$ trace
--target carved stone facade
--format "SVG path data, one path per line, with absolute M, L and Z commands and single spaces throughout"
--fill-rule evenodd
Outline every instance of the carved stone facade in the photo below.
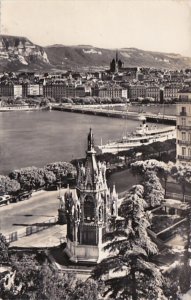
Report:
M 107 186 L 106 177 L 106 164 L 96 161 L 93 136 L 91 128 L 88 137 L 88 143 L 85 163 L 78 166 L 78 173 L 76 189 L 70 190 L 69 187 L 65 193 L 65 201 L 67 220 L 67 243 L 66 252 L 69 256 L 71 261 L 78 262 L 89 262 L 96 263 L 100 262 L 103 257 L 103 250 L 102 250 L 104 241 L 103 238 L 104 234 L 110 230 L 109 222 L 111 218 L 116 218 L 118 214 L 118 210 L 117 205 L 118 197 L 114 186 L 112 194 Z

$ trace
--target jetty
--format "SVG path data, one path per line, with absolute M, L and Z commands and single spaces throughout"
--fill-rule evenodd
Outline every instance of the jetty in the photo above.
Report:
M 166 115 L 147 113 L 141 113 L 125 111 L 121 111 L 108 108 L 108 105 L 103 107 L 97 106 L 92 106 L 72 105 L 54 105 L 53 107 L 52 105 L 52 110 L 64 111 L 68 112 L 79 113 L 94 115 L 107 117 L 120 118 L 134 120 L 141 120 L 142 117 L 145 117 L 147 122 L 161 123 L 163 124 L 176 125 L 176 116 L 170 115 Z

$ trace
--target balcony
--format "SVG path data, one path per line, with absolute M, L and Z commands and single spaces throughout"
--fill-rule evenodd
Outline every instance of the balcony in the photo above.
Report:
M 180 116 L 187 116 L 187 115 L 186 111 L 181 111 L 180 114 Z
M 189 146 L 190 145 L 191 147 L 191 141 L 185 140 L 177 140 L 178 144 L 181 145 L 185 145 Z
M 188 161 L 191 162 L 191 156 L 179 155 L 176 157 L 180 160 Z
M 191 130 L 191 126 L 187 125 L 177 125 L 177 129 L 180 130 Z

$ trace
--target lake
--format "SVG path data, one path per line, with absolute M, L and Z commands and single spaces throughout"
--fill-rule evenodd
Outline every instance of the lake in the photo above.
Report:
M 86 143 L 87 135 L 90 127 L 92 128 L 96 144 L 100 144 L 101 138 L 102 138 L 103 143 L 112 139 L 121 138 L 124 133 L 125 128 L 130 132 L 134 130 L 140 123 L 139 121 L 127 120 L 81 114 L 55 111 L 37 111 L 31 112 L 18 111 L 14 112 L 0 112 L 0 174 L 6 174 L 15 169 L 30 166 L 35 166 L 40 167 L 55 161 L 69 161 L 75 158 L 85 157 Z

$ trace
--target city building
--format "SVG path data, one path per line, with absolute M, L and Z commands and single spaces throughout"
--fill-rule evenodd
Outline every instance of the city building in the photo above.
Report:
M 116 85 L 107 85 L 103 86 L 96 86 L 93 90 L 93 96 L 109 98 L 127 98 L 127 89 L 120 87 L 122 86 Z
M 177 158 L 177 162 L 187 165 L 191 165 L 191 101 L 188 100 L 186 103 L 186 101 L 177 104 L 177 139 L 176 148 Z
M 9 97 L 14 97 L 14 84 L 10 83 L 6 83 L 8 84 L 0 84 L 0 96 Z
M 146 89 L 145 85 L 129 85 L 128 90 L 128 96 L 130 100 L 134 100 L 133 101 L 138 99 L 139 98 L 145 98 L 146 96 Z
M 43 96 L 43 86 L 38 84 L 28 84 L 27 87 L 27 96 Z
M 178 97 L 180 101 L 189 101 L 187 100 L 191 101 L 191 87 L 184 87 L 184 88 L 179 90 L 178 93 Z
M 83 86 L 77 86 L 77 87 L 73 84 L 68 85 L 64 84 L 47 84 L 43 85 L 43 96 L 46 97 L 52 97 L 59 100 L 60 99 L 63 97 L 69 98 L 84 97 L 86 96 L 85 87 Z
M 165 100 L 178 98 L 178 92 L 179 88 L 175 85 L 168 85 L 170 86 L 165 86 L 163 92 L 163 99 Z
M 23 93 L 22 89 L 22 85 L 13 85 L 13 89 L 14 97 L 15 99 L 19 97 L 22 98 Z
M 104 234 L 111 230 L 109 221 L 111 217 L 114 221 L 118 215 L 118 197 L 114 186 L 112 194 L 107 186 L 106 175 L 106 163 L 96 162 L 94 143 L 92 131 L 90 130 L 88 137 L 88 141 L 85 164 L 81 164 L 78 168 L 77 184 L 76 189 L 72 190 L 68 188 L 64 195 L 65 199 L 65 207 L 67 214 L 67 243 L 66 252 L 71 261 L 78 263 L 79 262 L 99 263 L 103 258 L 103 253 Z
M 146 89 L 146 94 L 145 94 L 147 98 L 151 98 L 155 99 L 156 102 L 159 102 L 160 100 L 160 88 L 159 86 L 151 85 L 152 86 L 147 86 Z

